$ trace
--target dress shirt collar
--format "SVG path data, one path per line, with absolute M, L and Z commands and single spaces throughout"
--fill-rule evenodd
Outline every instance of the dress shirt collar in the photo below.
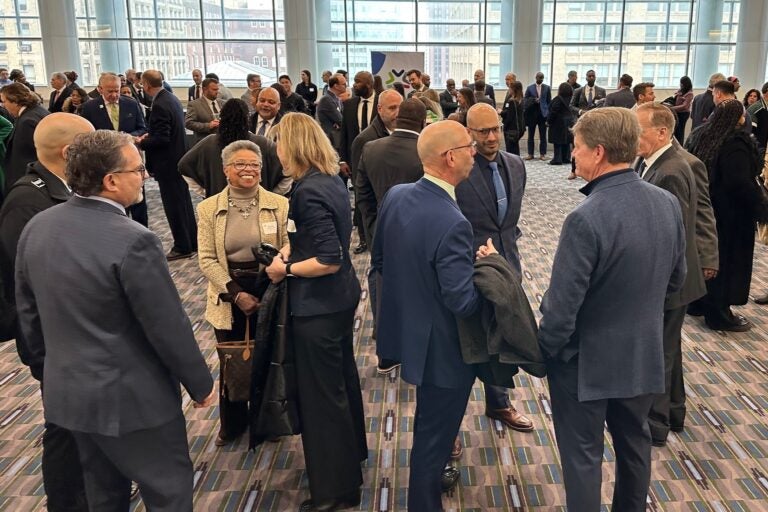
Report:
M 399 128 L 395 128 L 393 132 L 389 132 L 391 133 L 398 132 L 403 132 L 413 134 L 417 136 L 417 137 L 420 135 L 419 132 L 418 132 L 411 130 Z
M 456 202 L 455 187 L 447 182 L 439 178 L 429 174 L 425 173 L 424 176 L 425 179 L 433 183 L 442 189 Z
M 96 195 L 86 196 L 82 196 L 78 194 L 75 194 L 75 197 L 79 197 L 85 199 L 95 200 L 103 202 L 108 204 L 116 208 L 124 215 L 126 215 L 126 211 L 124 207 L 120 204 L 113 200 L 100 196 Z
M 660 148 L 650 156 L 647 158 L 645 158 L 646 168 L 646 173 L 650 169 L 658 158 L 668 149 L 672 146 L 671 142 L 667 143 L 667 144 Z
M 23 113 L 28 108 L 25 106 L 21 106 L 23 107 L 20 107 L 18 114 L 16 117 L 17 120 Z
M 621 169 L 623 170 L 612 171 L 602 175 L 599 177 L 591 181 L 586 185 L 579 190 L 581 193 L 587 196 L 592 192 L 599 183 L 608 179 L 621 175 L 630 173 L 634 174 L 639 179 L 633 168 Z
M 498 166 L 501 170 L 502 164 L 500 155 L 497 151 L 496 157 L 492 160 L 490 160 L 484 156 L 477 152 L 474 158 L 475 162 L 479 169 L 484 170 L 489 169 L 489 164 L 494 161 Z

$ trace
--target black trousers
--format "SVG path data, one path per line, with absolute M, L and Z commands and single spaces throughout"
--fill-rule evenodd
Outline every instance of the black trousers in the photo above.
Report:
M 529 156 L 533 156 L 535 143 L 534 137 L 537 126 L 538 128 L 540 141 L 539 142 L 539 151 L 541 156 L 545 155 L 547 151 L 547 132 L 546 119 L 537 108 L 536 119 L 535 123 L 527 124 L 528 136 L 527 148 Z
M 138 482 L 145 508 L 153 512 L 192 512 L 193 468 L 189 453 L 184 415 L 179 411 L 178 417 L 165 424 L 153 428 L 132 432 L 116 437 L 80 432 L 73 432 L 78 448 L 83 469 L 90 512 L 125 512 L 129 511 L 131 480 Z
M 42 471 L 44 487 L 47 497 L 47 511 L 52 512 L 87 512 L 88 508 L 82 467 L 80 461 L 78 449 L 74 436 L 69 430 L 51 423 L 46 423 L 43 438 Z
M 690 117 L 690 112 L 677 112 L 677 123 L 674 132 L 674 136 L 681 145 L 683 145 L 684 141 L 685 128 L 688 120 Z
M 513 134 L 509 132 L 505 132 L 504 136 L 506 151 L 513 154 L 520 156 L 520 152 L 519 139 L 517 134 Z
M 185 254 L 197 251 L 197 226 L 188 186 L 186 182 L 178 172 L 170 172 L 162 175 L 158 174 L 154 176 L 158 184 L 164 211 L 166 215 L 174 241 L 173 250 Z
M 356 491 L 362 484 L 361 462 L 367 458 L 367 446 L 364 413 L 359 379 L 353 349 L 353 331 L 354 309 L 337 313 L 305 317 L 292 316 L 290 334 L 294 344 L 299 401 L 299 410 L 302 427 L 302 441 L 311 497 L 316 503 L 342 497 Z
M 570 144 L 553 144 L 554 150 L 553 161 L 559 163 L 570 163 L 571 159 L 570 155 L 571 153 L 570 148 Z
M 651 473 L 651 439 L 648 424 L 648 415 L 654 396 L 650 394 L 624 399 L 610 399 L 579 402 L 577 395 L 578 363 L 548 365 L 548 377 L 554 426 L 563 472 L 568 511 L 591 512 L 600 510 L 602 477 L 601 468 L 604 446 L 604 422 L 608 425 L 616 455 L 615 470 L 616 475 L 612 511 L 619 512 L 644 512 Z
M 681 428 L 684 426 L 686 411 L 685 401 L 686 399 L 684 385 L 681 344 L 681 331 L 686 313 L 687 305 L 679 308 L 664 311 L 663 330 L 665 373 L 665 393 L 654 395 L 653 404 L 649 416 L 649 424 L 652 440 L 666 440 L 671 427 Z

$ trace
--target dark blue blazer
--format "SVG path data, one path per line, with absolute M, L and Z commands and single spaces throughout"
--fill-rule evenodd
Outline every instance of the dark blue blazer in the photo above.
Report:
M 549 112 L 549 105 L 551 102 L 551 87 L 546 84 L 542 84 L 541 95 L 539 106 L 541 115 L 546 118 Z M 523 97 L 528 98 L 537 98 L 536 84 L 535 83 L 528 86 Z
M 295 316 L 312 316 L 346 311 L 357 306 L 360 296 L 360 287 L 348 252 L 352 228 L 350 205 L 346 188 L 340 177 L 324 174 L 315 169 L 310 169 L 302 178 L 298 179 L 290 200 L 288 219 L 288 232 L 291 249 L 290 261 L 297 262 L 316 257 L 321 263 L 341 266 L 336 273 L 314 278 L 293 277 L 288 279 L 288 285 L 291 314 Z
M 417 183 L 395 185 L 385 196 L 378 218 L 373 253 L 373 266 L 383 276 L 379 317 L 377 321 L 377 352 L 380 357 L 402 362 L 401 378 L 415 385 L 427 384 L 447 388 L 458 388 L 468 385 L 475 377 L 473 368 L 464 362 L 461 355 L 456 316 L 468 316 L 477 309 L 481 297 L 473 284 L 474 246 L 471 226 L 451 197 L 437 185 L 422 177 Z
M 154 175 L 162 177 L 178 173 L 178 162 L 186 151 L 186 138 L 184 113 L 180 102 L 173 94 L 161 89 L 151 101 L 151 116 L 149 116 L 148 129 L 149 135 L 141 143 L 139 147 L 146 151 L 146 160 L 148 171 Z
M 144 134 L 147 130 L 142 110 L 140 106 L 134 99 L 121 95 L 118 102 L 119 110 L 119 118 L 118 131 L 127 133 L 133 136 L 138 136 Z M 94 128 L 98 129 L 113 130 L 113 126 L 107 109 L 106 109 L 103 97 L 99 97 L 88 101 L 83 105 L 81 115 L 93 124 Z
M 462 212 L 472 226 L 474 237 L 472 246 L 476 248 L 484 244 L 490 236 L 499 253 L 521 274 L 521 266 L 517 241 L 522 235 L 518 225 L 526 182 L 526 173 L 524 163 L 519 156 L 500 151 L 498 160 L 500 160 L 499 170 L 505 183 L 508 187 L 507 193 L 508 205 L 506 215 L 502 222 L 499 223 L 496 206 L 496 196 L 489 186 L 488 181 L 477 163 L 473 166 L 468 179 L 460 183 L 456 188 L 457 202 Z M 478 155 L 476 159 L 485 157 Z

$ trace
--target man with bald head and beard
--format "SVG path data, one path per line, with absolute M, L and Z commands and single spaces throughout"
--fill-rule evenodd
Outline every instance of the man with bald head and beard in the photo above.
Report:
M 76 135 L 94 131 L 90 122 L 79 116 L 67 113 L 54 113 L 42 119 L 35 130 L 34 139 L 38 160 L 28 164 L 26 174 L 11 187 L 0 213 L 0 265 L 3 286 L 1 299 L 7 303 L 3 305 L 3 322 L 13 326 L 20 358 L 28 366 L 31 362 L 21 330 L 17 328 L 14 289 L 14 271 L 18 241 L 25 226 L 37 214 L 57 204 L 67 201 L 73 193 L 65 182 L 66 152 Z M 82 471 L 75 441 L 70 431 L 52 423 L 46 423 L 43 440 L 42 473 L 49 511 L 87 511 L 87 506 Z M 34 365 L 30 367 L 33 377 L 42 383 L 43 367 Z
M 441 476 L 463 417 L 475 376 L 475 369 L 462 361 L 456 319 L 470 315 L 479 307 L 480 295 L 473 282 L 475 252 L 472 227 L 456 205 L 455 187 L 468 177 L 474 163 L 475 144 L 465 129 L 455 121 L 442 121 L 426 127 L 419 137 L 417 148 L 425 175 L 415 183 L 396 185 L 386 195 L 378 216 L 372 257 L 374 269 L 382 275 L 381 305 L 378 322 L 377 349 L 382 357 L 402 362 L 401 376 L 406 382 L 416 385 L 416 408 L 410 466 L 408 509 L 416 511 L 441 510 Z M 489 239 L 489 246 L 481 247 L 483 254 L 496 253 Z
M 353 86 L 354 96 L 343 103 L 342 116 L 340 150 L 340 173 L 345 180 L 351 178 L 353 184 L 355 179 L 355 169 L 356 165 L 352 163 L 352 143 L 357 136 L 370 125 L 377 113 L 378 102 L 379 98 L 373 87 L 373 75 L 365 70 L 355 74 Z M 355 254 L 359 254 L 367 250 L 363 228 L 359 210 L 355 207 L 353 217 L 353 222 L 357 227 L 359 242 L 358 246 L 354 249 Z

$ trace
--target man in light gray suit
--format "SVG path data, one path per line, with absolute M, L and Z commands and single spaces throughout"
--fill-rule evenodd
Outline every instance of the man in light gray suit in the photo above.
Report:
M 546 358 L 554 427 L 562 463 L 568 510 L 591 511 L 600 510 L 605 422 L 613 440 L 616 458 L 616 483 L 613 496 L 613 510 L 644 511 L 651 474 L 651 439 L 647 420 L 654 394 L 664 392 L 663 314 L 666 295 L 680 290 L 685 278 L 685 232 L 678 200 L 668 192 L 643 181 L 629 166 L 636 154 L 640 131 L 636 117 L 628 108 L 608 107 L 586 111 L 573 128 L 577 174 L 589 182 L 581 191 L 588 197 L 566 217 L 554 261 L 550 285 L 542 301 L 539 343 Z
M 704 295 L 706 291 L 696 238 L 697 201 L 698 191 L 693 174 L 685 160 L 671 144 L 676 119 L 667 107 L 661 104 L 645 103 L 636 110 L 641 132 L 638 144 L 638 155 L 641 159 L 638 165 L 641 177 L 646 181 L 668 191 L 676 197 L 679 203 L 686 232 L 686 265 L 688 270 L 683 287 L 678 291 L 667 296 L 664 311 L 664 330 L 665 392 L 656 396 L 648 418 L 653 446 L 664 446 L 670 429 L 677 432 L 682 431 L 686 414 L 681 342 L 681 332 L 688 304 Z
M 212 78 L 206 78 L 202 83 L 202 94 L 199 98 L 189 102 L 187 106 L 185 117 L 185 127 L 195 133 L 195 144 L 212 133 L 215 133 L 219 125 L 219 116 L 223 103 L 218 97 L 219 91 L 219 84 L 217 80 Z
M 183 384 L 198 407 L 210 405 L 216 397 L 211 376 L 198 347 L 167 266 L 160 241 L 152 232 L 127 217 L 124 208 L 141 200 L 143 180 L 148 176 L 131 136 L 114 131 L 101 130 L 77 136 L 68 149 L 67 179 L 76 196 L 67 202 L 42 211 L 27 224 L 19 241 L 15 275 L 18 318 L 32 366 L 43 366 L 43 401 L 45 419 L 71 431 L 77 442 L 84 475 L 87 498 L 91 510 L 128 511 L 132 479 L 137 482 L 149 511 L 192 512 L 193 469 L 189 454 L 179 384 Z

